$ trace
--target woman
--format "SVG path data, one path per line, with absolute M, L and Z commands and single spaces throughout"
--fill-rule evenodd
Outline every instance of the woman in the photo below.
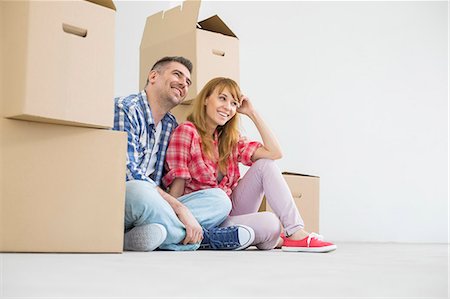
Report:
M 194 101 L 193 111 L 188 117 L 188 121 L 178 126 L 171 138 L 166 157 L 167 174 L 163 177 L 163 182 L 170 190 L 170 194 L 176 197 L 202 189 L 221 188 L 232 200 L 232 209 L 228 218 L 222 225 L 226 226 L 240 224 L 252 227 L 256 235 L 252 245 L 260 249 L 271 249 L 282 246 L 284 251 L 326 252 L 336 249 L 336 245 L 328 242 L 323 242 L 321 236 L 314 233 L 308 233 L 303 230 L 304 224 L 287 185 L 273 160 L 280 159 L 282 155 L 280 147 L 276 139 L 247 97 L 242 95 L 239 87 L 235 81 L 227 78 L 215 78 L 208 82 Z M 261 135 L 262 143 L 248 141 L 239 134 L 237 112 L 248 116 L 253 122 Z M 257 212 L 264 194 L 274 212 Z M 241 180 L 238 164 L 239 162 L 251 167 Z M 281 231 L 280 220 L 285 232 L 280 236 Z

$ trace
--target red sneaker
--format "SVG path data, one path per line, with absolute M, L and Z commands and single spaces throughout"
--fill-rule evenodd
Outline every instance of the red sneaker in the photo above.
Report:
M 314 233 L 310 233 L 309 236 L 301 240 L 292 240 L 285 237 L 282 239 L 284 240 L 282 248 L 283 251 L 298 252 L 328 252 L 336 249 L 337 246 L 329 242 L 324 242 L 322 236 L 318 234 Z

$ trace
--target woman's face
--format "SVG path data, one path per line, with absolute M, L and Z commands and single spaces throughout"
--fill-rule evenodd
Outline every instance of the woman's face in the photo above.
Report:
M 222 126 L 233 117 L 236 113 L 236 111 L 239 106 L 239 102 L 233 98 L 232 94 L 229 92 L 228 88 L 224 88 L 224 90 L 219 93 L 217 87 L 212 94 L 205 100 L 206 112 L 206 120 L 209 127 L 214 129 L 218 126 Z

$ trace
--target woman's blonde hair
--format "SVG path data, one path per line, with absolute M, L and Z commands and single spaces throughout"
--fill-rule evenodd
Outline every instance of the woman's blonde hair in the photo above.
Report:
M 219 138 L 219 157 L 214 157 L 213 146 L 213 136 L 208 135 L 207 131 L 206 114 L 206 99 L 213 94 L 214 90 L 220 93 L 226 88 L 235 100 L 240 103 L 241 93 L 239 86 L 234 80 L 227 78 L 219 77 L 211 80 L 204 86 L 193 102 L 193 109 L 187 120 L 193 123 L 200 135 L 202 142 L 202 149 L 206 156 L 214 161 L 218 161 L 219 169 L 222 174 L 226 174 L 228 159 L 237 144 L 239 140 L 239 118 L 236 114 L 222 126 L 218 126 L 217 130 Z

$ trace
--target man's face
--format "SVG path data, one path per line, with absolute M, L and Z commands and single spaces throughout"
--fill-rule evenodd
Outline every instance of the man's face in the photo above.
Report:
M 157 94 L 158 94 L 159 100 L 171 102 L 170 103 L 174 106 L 178 105 L 187 97 L 188 89 L 191 84 L 190 73 L 188 69 L 182 64 L 177 62 L 170 62 L 164 66 L 158 71 L 154 72 L 153 70 L 150 75 L 149 80 L 155 89 Z

